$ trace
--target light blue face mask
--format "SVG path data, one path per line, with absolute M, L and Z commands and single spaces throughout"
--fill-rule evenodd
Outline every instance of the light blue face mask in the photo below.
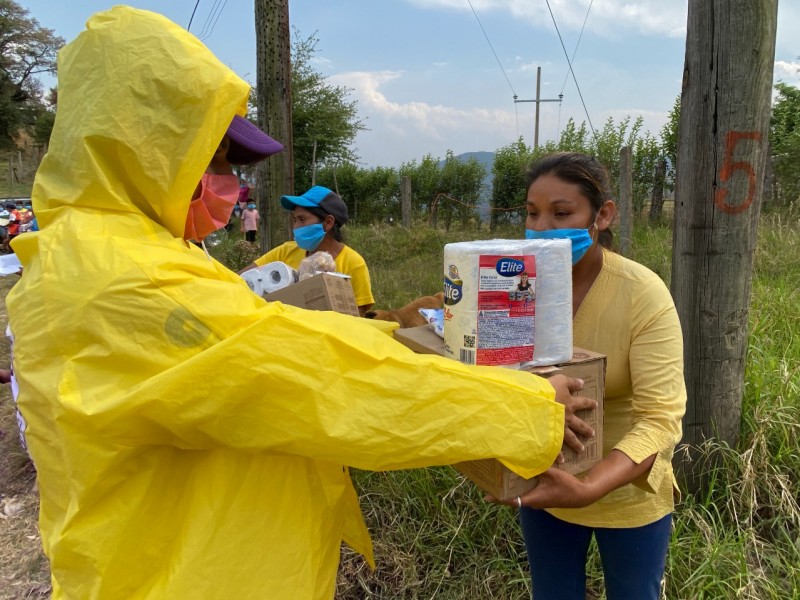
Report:
M 317 223 L 293 229 L 294 239 L 298 246 L 304 250 L 310 252 L 314 251 L 318 247 L 325 237 L 326 233 L 321 223 Z
M 555 229 L 540 231 L 526 229 L 526 239 L 569 239 L 572 244 L 572 264 L 574 265 L 581 260 L 591 246 L 593 242 L 588 229 L 581 229 L 568 228 L 564 229 Z
M 248 204 L 247 207 L 248 209 L 252 209 L 251 210 L 256 208 L 256 205 L 254 204 Z

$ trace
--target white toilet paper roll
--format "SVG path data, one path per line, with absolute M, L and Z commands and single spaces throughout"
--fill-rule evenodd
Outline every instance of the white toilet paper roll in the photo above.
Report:
M 569 360 L 572 355 L 572 283 L 571 244 L 569 240 L 487 240 L 449 244 L 444 247 L 445 303 L 445 355 L 469 364 L 496 365 L 520 368 L 527 365 L 550 365 Z
M 258 295 L 262 295 L 276 291 L 297 282 L 297 272 L 290 266 L 282 262 L 276 261 L 248 271 L 242 274 L 242 278 L 247 282 L 251 290 Z

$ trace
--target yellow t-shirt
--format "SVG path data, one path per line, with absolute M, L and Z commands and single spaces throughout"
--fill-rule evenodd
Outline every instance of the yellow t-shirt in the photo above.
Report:
M 345 274 L 350 276 L 357 306 L 374 305 L 374 299 L 372 294 L 369 273 L 366 263 L 361 255 L 346 244 L 334 260 L 338 272 Z M 257 266 L 262 266 L 268 263 L 278 261 L 283 262 L 295 269 L 299 268 L 300 262 L 307 256 L 306 251 L 298 247 L 295 241 L 289 241 L 271 250 L 254 261 Z
M 671 295 L 661 279 L 647 268 L 612 252 L 604 251 L 602 269 L 582 303 L 574 319 L 574 345 L 607 355 L 607 364 L 604 415 L 604 457 L 613 449 L 621 450 L 637 464 L 655 453 L 657 457 L 650 471 L 640 480 L 616 490 L 590 506 L 579 509 L 548 509 L 550 513 L 562 520 L 591 527 L 637 527 L 652 523 L 673 511 L 673 487 L 675 483 L 671 462 L 675 445 L 681 440 L 681 420 L 685 411 L 686 395 L 683 371 L 683 344 L 681 328 Z

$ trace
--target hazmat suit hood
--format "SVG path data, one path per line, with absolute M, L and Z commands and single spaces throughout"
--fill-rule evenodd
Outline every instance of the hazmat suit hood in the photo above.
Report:
M 147 600 L 205 598 L 330 600 L 334 594 L 341 542 L 346 541 L 373 565 L 372 548 L 347 466 L 375 470 L 423 467 L 498 456 L 528 478 L 551 466 L 560 448 L 565 419 L 548 382 L 525 373 L 466 366 L 440 357 L 415 355 L 364 319 L 270 303 L 250 291 L 243 279 L 181 238 L 191 195 L 234 114 L 243 111 L 249 88 L 189 33 L 156 14 L 120 6 L 90 18 L 86 30 L 59 55 L 59 105 L 49 151 L 36 175 L 32 199 L 42 230 L 18 236 L 12 243 L 25 271 L 7 298 L 18 405 L 39 485 L 41 538 L 52 572 L 53 600 Z

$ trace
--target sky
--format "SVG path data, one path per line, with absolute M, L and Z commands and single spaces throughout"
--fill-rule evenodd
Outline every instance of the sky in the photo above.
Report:
M 333 84 L 347 87 L 368 130 L 359 134 L 354 145 L 362 167 L 397 166 L 429 154 L 442 159 L 449 149 L 456 153 L 496 150 L 523 137 L 528 145 L 533 145 L 535 104 L 513 101 L 536 98 L 536 68 L 541 67 L 540 99 L 555 99 L 563 93 L 562 102 L 540 102 L 539 143 L 555 138 L 570 117 L 600 130 L 607 120 L 643 117 L 645 129 L 657 137 L 679 92 L 684 61 L 687 0 L 549 0 L 552 17 L 544 0 L 289 0 L 290 23 L 302 39 L 314 34 L 319 40 L 313 66 Z M 159 12 L 186 28 L 197 3 L 191 30 L 226 64 L 255 86 L 255 35 L 253 2 L 238 0 L 130 0 L 130 6 Z M 120 2 L 97 0 L 16 0 L 41 24 L 69 41 L 82 31 L 87 18 Z M 800 1 L 779 0 L 774 79 L 800 86 Z M 573 79 L 563 47 L 572 59 Z M 553 16 L 561 34 L 562 44 L 553 22 Z

